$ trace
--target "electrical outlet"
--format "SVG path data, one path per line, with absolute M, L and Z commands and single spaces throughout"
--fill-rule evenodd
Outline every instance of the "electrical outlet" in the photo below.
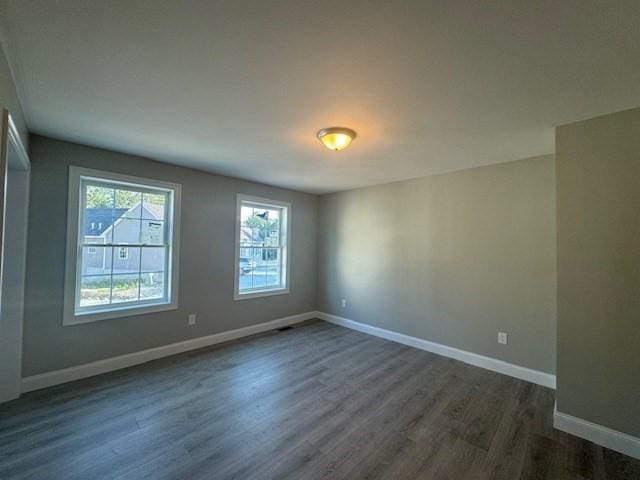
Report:
M 508 334 L 504 332 L 498 332 L 498 343 L 507 345 L 506 344 L 508 343 Z
M 196 323 L 196 315 L 194 314 L 190 314 L 188 317 L 188 325 L 195 325 Z
M 347 306 L 347 300 L 344 298 L 342 298 L 341 301 L 341 306 L 342 308 L 346 308 Z

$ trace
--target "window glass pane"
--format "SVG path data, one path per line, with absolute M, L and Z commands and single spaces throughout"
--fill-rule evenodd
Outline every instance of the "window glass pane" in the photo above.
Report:
M 164 297 L 165 272 L 150 272 L 141 274 L 140 295 L 140 300 L 160 299 Z
M 253 237 L 252 228 L 245 226 L 241 226 L 240 233 L 240 245 L 243 246 L 250 246 L 252 245 Z
M 245 226 L 247 221 L 253 214 L 253 208 L 248 206 L 241 206 L 241 225 Z
M 246 256 L 248 257 L 240 257 L 239 263 L 240 273 L 242 275 L 248 275 L 252 273 L 255 268 L 255 262 L 251 256 Z
M 255 207 L 241 206 L 241 244 L 260 246 L 275 246 L 279 244 L 279 222 L 281 213 L 279 209 L 259 208 Z
M 82 276 L 80 283 L 80 307 L 89 307 L 99 305 L 110 304 L 110 293 L 111 279 L 110 275 L 101 275 L 97 276 Z
M 133 219 L 121 217 L 115 220 L 113 228 L 113 244 L 140 244 L 140 235 L 141 221 L 138 219 Z
M 111 271 L 111 263 L 112 247 L 87 246 L 82 248 L 81 265 L 81 275 L 110 275 Z
M 120 188 L 115 190 L 115 208 L 118 210 L 124 210 L 126 211 L 121 215 L 128 218 L 141 218 L 141 206 L 142 196 L 140 192 Z
M 256 267 L 253 272 L 253 288 L 263 288 L 267 286 L 267 267 L 264 262 L 260 262 Z
M 278 226 L 271 225 L 267 231 L 266 230 L 265 246 L 280 246 L 279 230 Z
M 164 236 L 165 224 L 163 221 L 151 220 L 143 220 L 142 222 L 141 243 L 149 245 L 164 245 Z
M 87 185 L 86 190 L 83 215 L 82 216 L 82 227 L 83 241 L 86 243 L 111 243 L 112 238 L 111 233 L 112 218 L 114 210 L 114 189 L 111 188 Z
M 106 229 L 99 225 L 99 222 L 94 221 L 92 226 L 89 222 L 83 233 L 83 238 L 82 240 L 84 244 L 96 244 L 94 245 L 107 244 L 112 243 L 112 230 L 110 227 L 106 228 Z M 102 233 L 93 235 L 89 231 L 92 230 L 98 229 L 102 230 Z M 108 215 L 107 225 L 110 225 L 112 216 Z
M 113 274 L 138 274 L 140 265 L 140 247 L 113 247 L 114 251 L 113 260 Z
M 147 247 L 141 249 L 142 253 L 142 257 L 140 266 L 141 268 L 141 272 L 160 272 L 165 270 L 165 258 L 167 254 L 167 248 L 163 247 Z
M 85 229 L 84 234 L 83 240 L 82 240 L 84 244 L 111 244 L 113 240 L 112 236 L 113 232 L 112 228 L 110 227 L 111 223 L 111 218 L 110 214 L 106 222 L 107 228 L 104 228 L 102 224 L 101 226 L 99 221 L 92 223 L 94 225 L 88 224 L 88 228 Z M 88 231 L 95 229 L 102 231 L 97 235 L 87 234 Z
M 114 209 L 114 189 L 110 187 L 105 187 L 93 185 L 87 185 L 86 189 L 85 208 L 89 209 L 93 209 L 97 208 L 102 209 Z
M 272 265 L 278 260 L 278 249 L 276 248 L 263 248 L 261 253 L 262 259 L 265 263 L 268 263 Z
M 281 249 L 285 239 L 282 238 L 281 223 L 284 212 L 283 208 L 266 206 L 248 202 L 241 205 L 239 230 L 240 228 L 239 269 L 239 283 L 238 287 L 240 291 L 246 291 L 283 287 Z
M 76 305 L 83 307 L 105 306 L 103 310 L 107 311 L 110 304 L 131 302 L 134 307 L 138 301 L 158 300 L 170 300 L 167 268 L 171 260 L 171 236 L 167 236 L 167 219 L 171 217 L 172 193 L 148 185 L 126 184 L 96 180 L 80 177 L 80 188 L 84 195 L 80 217 L 80 263 L 77 289 L 79 296 Z M 254 213 L 250 209 L 249 216 Z
M 165 214 L 166 194 L 159 194 L 143 193 L 143 201 L 142 218 L 154 220 L 165 220 Z
M 253 227 L 251 232 L 252 238 L 252 245 L 260 247 L 263 246 L 263 238 L 261 235 L 262 232 L 260 228 Z
M 139 286 L 139 273 L 133 274 L 114 274 L 112 278 L 112 303 L 119 303 L 138 300 Z
M 249 289 L 252 287 L 252 273 L 251 271 L 247 272 L 243 272 L 242 267 L 242 265 L 240 265 L 241 271 L 240 269 L 239 282 L 239 286 L 240 290 Z
M 267 282 L 267 286 L 276 286 L 280 285 L 280 270 L 279 266 L 275 265 L 269 265 L 268 269 Z

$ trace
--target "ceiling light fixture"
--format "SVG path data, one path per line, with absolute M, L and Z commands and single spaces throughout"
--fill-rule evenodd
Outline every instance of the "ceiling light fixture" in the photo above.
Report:
M 317 137 L 328 149 L 336 151 L 342 150 L 348 147 L 352 141 L 356 136 L 356 132 L 352 129 L 341 127 L 331 127 L 322 129 L 317 132 Z

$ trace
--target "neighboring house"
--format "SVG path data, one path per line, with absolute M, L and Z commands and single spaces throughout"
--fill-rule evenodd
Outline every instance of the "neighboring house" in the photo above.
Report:
M 146 203 L 142 207 L 140 203 L 129 209 L 89 208 L 85 210 L 83 231 L 86 243 L 97 245 L 85 248 L 83 263 L 83 275 L 111 275 L 111 266 L 113 261 L 113 274 L 131 274 L 137 277 L 139 269 L 143 272 L 160 272 L 164 270 L 165 251 L 163 247 L 151 248 L 130 247 L 121 244 L 136 244 L 162 245 L 164 232 L 164 206 Z M 105 244 L 120 244 L 112 249 L 99 246 Z
M 240 254 L 241 267 L 244 266 L 247 271 L 252 267 L 266 265 L 266 261 L 272 261 L 277 259 L 277 253 L 275 249 L 265 247 L 277 246 L 277 235 L 275 238 L 267 232 L 254 228 L 243 226 L 241 229 L 241 245 L 253 245 L 254 248 L 246 247 L 241 247 Z

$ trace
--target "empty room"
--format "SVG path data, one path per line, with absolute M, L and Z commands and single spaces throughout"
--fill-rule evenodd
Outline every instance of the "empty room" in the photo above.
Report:
M 285 480 L 494 480 L 640 480 L 640 2 L 636 0 L 405 0 L 308 1 L 304 0 L 0 0 L 0 480 Z

